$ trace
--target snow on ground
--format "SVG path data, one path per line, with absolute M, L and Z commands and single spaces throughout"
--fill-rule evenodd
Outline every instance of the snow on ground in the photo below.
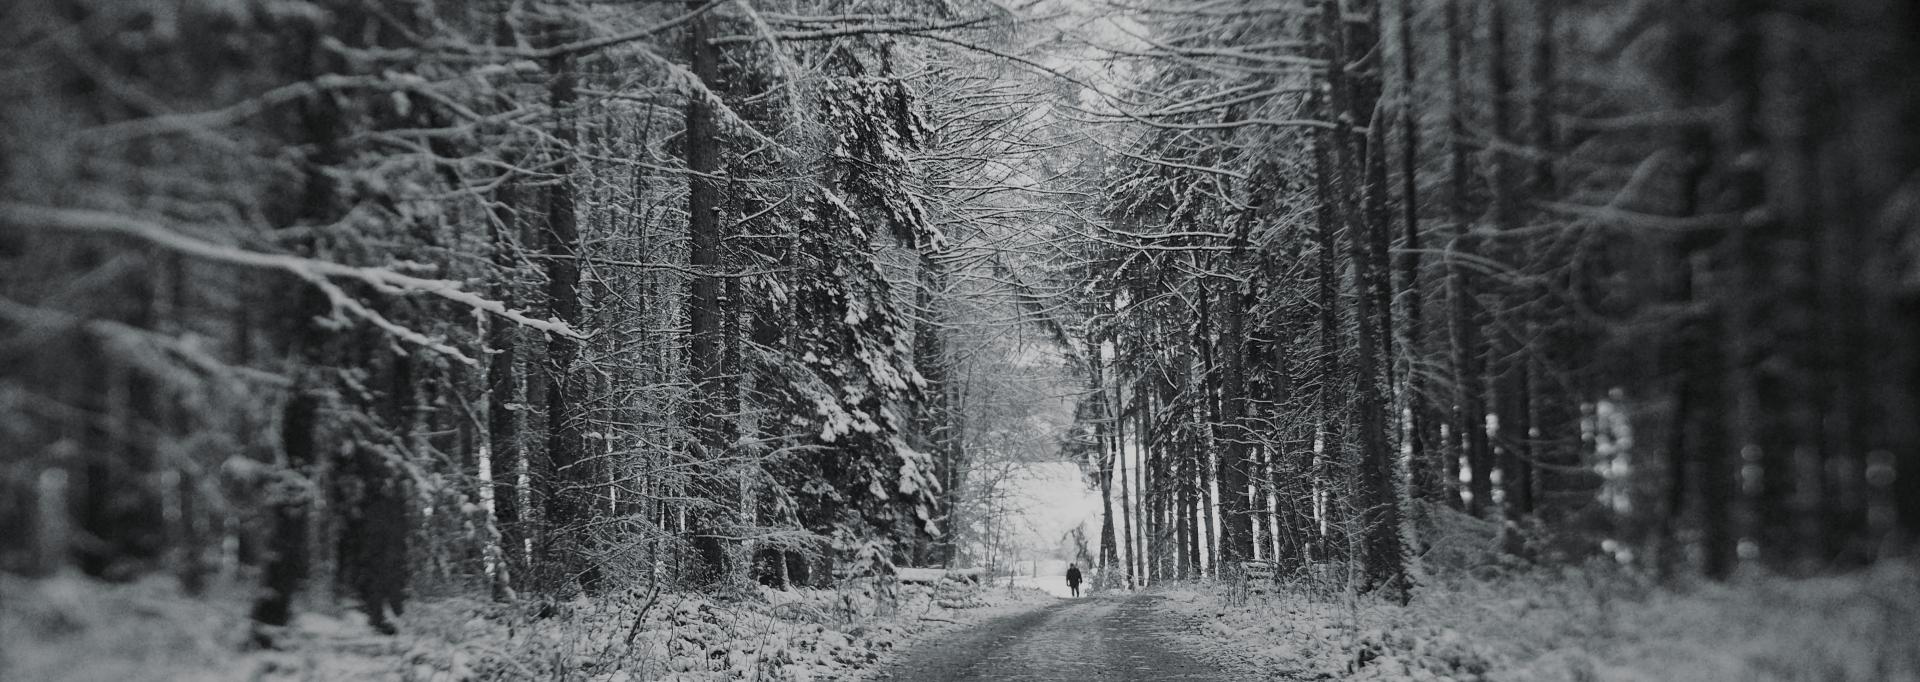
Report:
M 250 649 L 246 594 L 239 590 L 196 598 L 185 597 L 163 580 L 115 586 L 72 576 L 35 580 L 0 577 L 0 680 L 346 680 L 383 679 L 449 682 L 504 679 L 797 681 L 847 679 L 912 641 L 1052 600 L 1047 596 L 997 585 L 973 588 L 950 582 L 936 587 L 900 586 L 896 599 L 877 598 L 872 588 L 784 591 L 763 588 L 724 599 L 693 593 L 661 594 L 636 629 L 634 620 L 647 599 L 640 595 L 613 595 L 538 608 L 459 599 L 428 600 L 408 605 L 398 637 L 376 636 L 360 618 L 306 613 L 282 637 L 280 651 Z
M 987 618 L 1056 603 L 1066 590 L 1060 575 L 989 579 L 985 585 L 902 586 L 892 601 L 868 587 L 784 592 L 761 588 L 725 597 L 686 593 L 661 595 L 635 629 L 645 595 L 620 594 L 547 606 L 454 599 L 424 600 L 408 605 L 398 637 L 377 636 L 356 616 L 305 612 L 272 652 L 249 649 L 248 592 L 233 588 L 189 598 L 164 579 L 110 585 L 66 574 L 34 581 L 0 574 L 0 680 L 429 680 L 449 682 L 504 679 L 788 681 L 850 679 L 916 641 L 926 641 Z M 1230 669 L 1255 670 L 1282 680 L 1481 680 L 1527 682 L 1790 680 L 1920 682 L 1920 566 L 1892 561 L 1856 574 L 1803 579 L 1748 575 L 1727 584 L 1663 584 L 1606 563 L 1561 567 L 1528 566 L 1499 553 L 1494 535 L 1461 522 L 1427 537 L 1419 588 L 1406 608 L 1352 595 L 1329 585 L 1297 582 L 1266 596 L 1209 583 L 1158 588 L 1154 605 L 1188 626 L 1171 633 L 1196 651 L 1214 651 Z
M 904 682 L 988 682 L 1054 680 L 1081 682 L 1220 682 L 1267 679 L 1259 674 L 1238 674 L 1209 663 L 1166 633 L 1191 627 L 1187 621 L 1157 606 L 1166 599 L 1158 595 L 1126 595 L 1109 593 L 1094 597 L 1059 601 L 1052 606 L 986 622 L 965 632 L 942 637 L 938 646 L 920 646 L 885 668 L 876 669 L 871 679 Z
M 1269 595 L 1250 594 L 1218 584 L 1192 584 L 1163 589 L 1168 607 L 1197 618 L 1205 625 L 1182 634 L 1200 644 L 1225 644 L 1225 664 L 1262 670 L 1286 680 L 1479 680 L 1525 682 L 1820 680 L 1826 682 L 1920 682 L 1920 566 L 1893 561 L 1857 574 L 1798 579 L 1748 574 L 1724 585 L 1699 582 L 1667 586 L 1609 563 L 1533 568 L 1499 555 L 1490 536 L 1479 553 L 1455 546 L 1449 559 L 1429 552 L 1429 571 L 1407 607 L 1300 582 Z
M 1414 680 L 1487 680 L 1520 682 L 1820 680 L 1834 682 L 1894 682 L 1920 680 L 1920 572 L 1910 567 L 1889 567 L 1854 576 L 1812 579 L 1748 578 L 1726 586 L 1697 585 L 1682 589 L 1658 588 L 1591 569 L 1576 569 L 1495 579 L 1435 579 L 1406 608 L 1362 598 L 1295 591 L 1239 598 L 1217 584 L 1168 589 L 1170 608 L 1203 618 L 1206 625 L 1186 635 L 1203 642 L 1230 642 L 1229 663 L 1270 671 L 1287 679 Z

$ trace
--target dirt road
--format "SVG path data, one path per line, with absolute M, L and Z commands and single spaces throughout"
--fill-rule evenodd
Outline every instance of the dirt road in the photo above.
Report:
M 903 682 L 1019 681 L 1136 682 L 1167 681 L 1228 681 L 1240 679 L 1194 656 L 1169 634 L 1185 625 L 1154 605 L 1165 598 L 1154 595 L 1104 595 L 1065 601 L 1029 612 L 1000 618 L 920 644 L 903 654 L 899 662 L 875 675 L 873 679 Z

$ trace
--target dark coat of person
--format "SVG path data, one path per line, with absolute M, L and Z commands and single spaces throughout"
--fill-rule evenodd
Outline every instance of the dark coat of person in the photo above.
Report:
M 1070 566 L 1066 573 L 1066 580 L 1070 587 L 1077 586 L 1082 582 L 1082 572 L 1075 566 Z

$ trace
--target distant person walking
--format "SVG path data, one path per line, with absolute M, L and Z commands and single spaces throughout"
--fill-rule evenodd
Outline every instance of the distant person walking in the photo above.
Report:
M 1080 596 L 1079 592 L 1082 579 L 1082 574 L 1077 565 L 1070 564 L 1066 574 L 1066 580 L 1072 593 L 1072 596 L 1076 598 Z

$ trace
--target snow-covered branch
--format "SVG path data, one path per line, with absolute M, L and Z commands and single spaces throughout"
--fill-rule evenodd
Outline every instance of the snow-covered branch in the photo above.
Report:
M 475 362 L 451 346 L 387 320 L 338 287 L 334 280 L 357 280 L 385 294 L 425 293 L 471 309 L 477 315 L 490 314 L 528 328 L 581 340 L 584 336 L 559 321 L 533 319 L 499 302 L 464 290 L 456 281 L 416 277 L 381 268 L 352 266 L 293 255 L 263 253 L 194 238 L 148 220 L 100 210 L 50 207 L 8 202 L 0 203 L 0 221 L 21 227 L 132 237 L 167 250 L 214 262 L 289 273 L 320 288 L 335 306 L 358 316 L 407 341 L 471 363 Z

